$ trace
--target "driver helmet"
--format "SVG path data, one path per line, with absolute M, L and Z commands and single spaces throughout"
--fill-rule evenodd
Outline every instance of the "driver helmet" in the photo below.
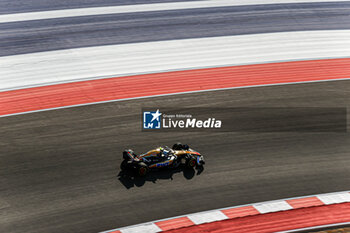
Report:
M 163 147 L 160 147 L 158 148 L 160 152 L 158 155 L 158 156 L 163 157 L 164 149 Z
M 169 150 L 163 150 L 163 154 L 164 156 L 168 156 L 170 152 Z

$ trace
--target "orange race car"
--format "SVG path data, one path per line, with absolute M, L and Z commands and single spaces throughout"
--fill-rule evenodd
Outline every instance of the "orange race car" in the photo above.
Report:
M 159 147 L 140 155 L 136 155 L 131 149 L 128 149 L 123 152 L 123 161 L 121 164 L 121 169 L 123 170 L 132 169 L 136 171 L 139 176 L 146 176 L 150 169 L 169 168 L 175 168 L 184 165 L 190 168 L 199 167 L 203 166 L 205 164 L 203 156 L 198 152 L 190 148 L 187 144 L 175 143 L 172 148 L 166 147 Z

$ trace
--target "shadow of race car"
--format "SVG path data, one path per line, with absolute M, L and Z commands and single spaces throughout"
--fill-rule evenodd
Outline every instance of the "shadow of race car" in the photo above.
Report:
M 135 171 L 137 175 L 142 176 L 147 175 L 150 170 L 153 170 L 165 168 L 176 168 L 180 166 L 185 166 L 191 168 L 200 168 L 205 164 L 203 156 L 198 152 L 190 148 L 187 144 L 175 143 L 172 148 L 166 147 L 159 147 L 140 155 L 135 154 L 133 150 L 128 149 L 123 152 L 123 161 L 121 164 L 121 170 L 131 170 Z

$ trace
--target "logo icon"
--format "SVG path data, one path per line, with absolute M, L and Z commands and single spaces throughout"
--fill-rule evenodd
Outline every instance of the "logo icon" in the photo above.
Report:
M 161 127 L 161 117 L 162 113 L 159 112 L 159 109 L 156 109 L 158 110 L 154 112 L 148 111 L 143 112 L 143 128 L 146 129 L 160 129 Z

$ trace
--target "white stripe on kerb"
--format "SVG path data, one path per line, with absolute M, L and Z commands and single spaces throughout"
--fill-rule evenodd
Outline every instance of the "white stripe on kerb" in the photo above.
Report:
M 199 224 L 211 222 L 227 219 L 229 218 L 225 215 L 225 214 L 218 210 L 213 210 L 215 211 L 203 212 L 189 215 L 188 218 L 193 222 L 198 225 Z
M 142 224 L 134 226 L 118 229 L 123 233 L 154 233 L 162 231 L 156 224 L 152 223 L 144 223 L 146 224 Z
M 318 199 L 320 199 L 323 203 L 327 205 L 330 204 L 342 203 L 346 202 L 350 202 L 350 194 L 349 192 L 345 192 L 343 193 L 327 194 L 321 195 L 317 195 Z
M 293 200 L 303 198 L 315 197 L 315 196 L 315 195 L 308 195 L 306 196 L 301 196 L 292 198 L 277 200 L 265 202 L 263 202 L 252 204 L 236 206 L 227 207 L 227 208 L 218 209 L 206 212 L 202 212 L 202 213 L 206 213 L 211 212 L 224 210 L 229 209 L 237 208 L 241 207 L 254 206 L 265 204 L 273 203 L 277 203 L 283 201 L 289 200 Z M 322 194 L 316 195 L 317 196 L 324 196 L 335 195 L 340 194 L 349 193 L 350 191 L 343 191 L 341 192 L 337 192 L 326 194 Z M 174 219 L 181 217 L 188 217 L 192 215 L 192 216 L 197 214 L 193 214 L 189 215 L 183 215 L 170 218 L 169 218 L 158 220 L 156 222 Z M 109 233 L 117 230 L 124 229 L 126 228 L 118 228 L 120 229 L 115 229 L 107 231 L 101 232 L 102 233 Z M 300 231 L 300 229 L 298 230 L 282 231 L 285 232 L 293 232 Z M 147 222 L 149 223 L 139 224 L 142 225 L 151 223 L 153 222 Z M 332 224 L 330 225 L 325 225 L 327 226 L 338 225 L 336 224 Z M 312 227 L 310 228 L 305 228 L 306 230 L 309 229 L 315 229 Z
M 26 88 L 30 87 L 109 77 L 116 77 L 134 74 L 157 73 L 172 70 L 199 69 L 205 67 L 213 67 L 228 66 L 297 60 L 341 58 L 350 56 L 350 30 L 323 30 L 315 31 L 271 33 L 252 35 L 229 36 L 191 39 L 163 41 L 91 47 L 35 53 L 0 57 L 0 91 Z
M 102 15 L 110 14 L 131 13 L 158 11 L 173 10 L 196 9 L 200 8 L 223 7 L 235 6 L 250 5 L 273 4 L 296 3 L 330 2 L 337 2 L 348 1 L 346 0 L 208 0 L 204 1 L 179 2 L 167 3 L 141 4 L 133 5 L 117 6 L 97 7 L 70 9 L 58 10 L 44 11 L 19 13 L 0 15 L 0 23 L 6 23 L 24 21 L 49 19 L 71 17 Z
M 283 201 L 275 201 L 264 203 L 252 205 L 262 214 L 267 213 L 281 211 L 293 209 L 286 201 L 282 200 Z

